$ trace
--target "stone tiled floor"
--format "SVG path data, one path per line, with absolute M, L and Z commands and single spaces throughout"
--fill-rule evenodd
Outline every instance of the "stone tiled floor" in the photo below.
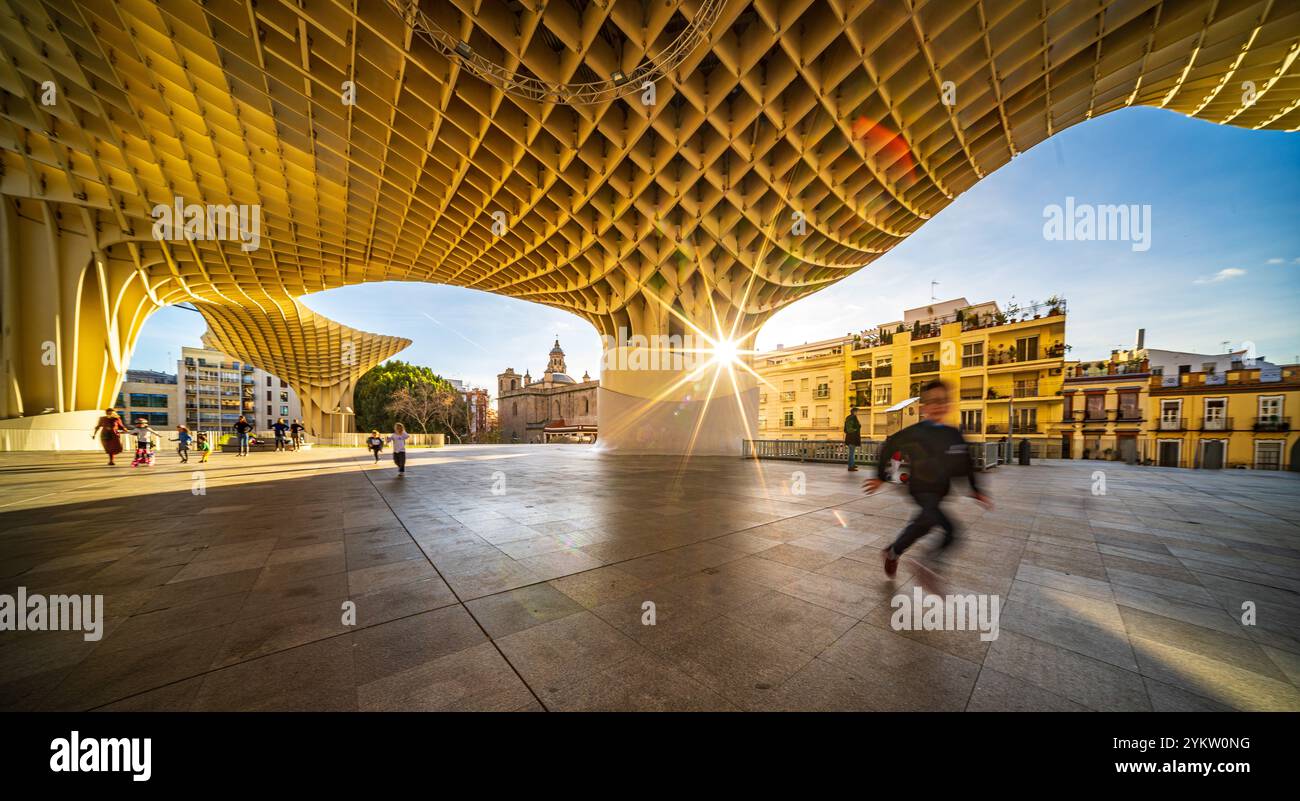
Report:
M 607 457 L 580 447 L 484 446 L 415 452 L 406 479 L 352 451 L 328 449 L 179 466 L 169 454 L 152 470 L 104 467 L 90 454 L 0 454 L 0 592 L 104 594 L 107 618 L 103 640 L 85 643 L 80 633 L 0 632 L 0 709 L 721 710 L 1063 710 L 1300 709 L 1300 475 L 1241 472 L 1214 473 L 1067 462 L 998 469 L 986 475 L 998 509 L 988 514 L 964 498 L 948 506 L 965 524 L 965 538 L 934 561 L 953 591 L 997 593 L 1003 600 L 1000 637 L 987 644 L 974 632 L 894 632 L 889 599 L 912 588 L 907 562 L 894 582 L 883 578 L 877 555 L 911 510 L 896 490 L 866 499 L 855 476 L 832 466 L 738 460 Z M 1108 494 L 1092 495 L 1092 471 L 1105 468 Z M 1239 622 L 1244 601 L 1255 603 L 1257 625 Z M 655 603 L 656 625 L 642 625 L 644 601 Z M 356 625 L 342 622 L 344 601 L 356 603 Z M 791 494 L 799 470 L 807 491 Z

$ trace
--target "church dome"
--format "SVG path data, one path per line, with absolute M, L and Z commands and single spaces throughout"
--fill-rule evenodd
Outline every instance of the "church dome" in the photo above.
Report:
M 572 377 L 564 373 L 557 372 L 549 374 L 549 378 L 553 383 L 572 384 L 578 383 Z

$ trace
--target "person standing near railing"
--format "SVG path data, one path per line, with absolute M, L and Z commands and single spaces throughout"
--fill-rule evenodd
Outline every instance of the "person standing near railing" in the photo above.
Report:
M 861 447 L 861 424 L 855 413 L 857 408 L 853 407 L 844 421 L 843 427 L 848 454 L 848 471 L 853 472 L 859 471 L 855 461 L 857 447 Z

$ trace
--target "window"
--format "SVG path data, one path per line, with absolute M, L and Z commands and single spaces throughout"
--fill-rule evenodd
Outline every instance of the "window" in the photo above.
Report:
M 808 411 L 808 407 L 800 407 L 800 420 L 806 420 L 809 416 Z
M 281 416 L 287 416 L 289 413 L 289 407 L 286 405 L 282 405 L 280 408 L 280 412 Z
M 1105 395 L 1100 393 L 1095 393 L 1086 395 L 1085 419 L 1090 420 L 1105 420 Z
M 962 367 L 973 367 L 982 366 L 984 362 L 983 353 L 983 343 L 978 342 L 974 343 L 967 343 L 963 345 L 963 352 Z
M 1039 336 L 1031 336 L 1017 339 L 1015 352 L 1016 354 L 1016 361 L 1032 361 L 1039 359 L 1039 352 L 1038 348 Z
M 289 399 L 289 393 L 286 391 L 281 391 L 279 394 L 279 399 L 281 403 L 287 403 Z
M 286 381 L 282 379 L 281 379 L 279 383 L 281 388 L 287 388 L 288 386 Z
M 1205 400 L 1203 426 L 1203 430 L 1221 431 L 1227 429 L 1226 410 L 1226 398 L 1207 398 Z
M 517 416 L 518 414 L 518 403 L 515 401 L 512 405 L 512 415 Z
M 880 406 L 889 406 L 892 402 L 892 386 L 887 384 L 875 387 L 875 405 Z
M 1180 430 L 1181 426 L 1181 400 L 1161 400 L 1160 417 L 1159 426 L 1160 430 Z
M 1259 399 L 1259 416 L 1262 422 L 1268 422 L 1275 423 L 1281 420 L 1283 409 L 1283 396 L 1261 396 Z
M 793 410 L 786 410 L 783 412 L 782 425 L 784 427 L 791 427 L 794 425 Z
M 268 402 L 272 400 L 272 394 L 271 390 L 267 390 L 266 393 L 266 399 Z
M 1037 408 L 1015 408 L 1015 430 L 1019 433 L 1031 433 L 1037 431 Z
M 892 366 L 892 356 L 882 356 L 877 358 L 876 363 L 876 368 L 884 367 L 888 367 Z
M 582 400 L 582 412 L 585 416 L 589 414 L 589 399 L 584 397 Z
M 273 415 L 272 407 L 271 405 L 267 405 L 266 410 L 266 412 L 268 416 L 269 417 Z
M 1141 419 L 1141 414 L 1139 404 L 1139 392 L 1119 392 L 1118 397 L 1119 419 L 1124 420 L 1137 420 Z
M 270 375 L 266 376 L 266 386 L 270 387 L 271 385 L 272 387 L 272 379 Z
M 982 433 L 982 410 L 977 409 L 961 411 L 961 431 L 964 433 Z
M 800 382 L 800 391 L 808 391 L 809 387 L 809 378 L 803 378 Z
M 830 397 L 829 379 L 823 376 L 817 378 L 815 393 L 815 397 L 819 399 L 825 399 Z

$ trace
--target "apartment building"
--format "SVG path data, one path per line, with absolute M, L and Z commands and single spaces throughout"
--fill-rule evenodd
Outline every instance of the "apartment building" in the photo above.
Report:
M 847 415 L 845 355 L 849 338 L 843 337 L 786 348 L 779 346 L 774 351 L 755 355 L 750 363 L 761 378 L 759 389 L 759 408 L 756 436 L 760 439 L 839 441 L 843 436 L 843 424 Z
M 131 423 L 142 418 L 148 420 L 152 427 L 159 430 L 177 425 L 181 420 L 178 398 L 177 376 L 165 372 L 145 370 L 128 370 L 116 400 L 115 407 L 123 418 Z
M 1056 426 L 1063 439 L 1063 454 L 1072 457 L 1201 469 L 1248 468 L 1271 470 L 1300 469 L 1299 435 L 1292 431 L 1290 413 L 1300 401 L 1300 365 L 1274 365 L 1261 358 L 1253 359 L 1243 350 L 1210 354 L 1145 348 L 1145 331 L 1139 329 L 1134 349 L 1113 351 L 1107 360 L 1068 363 L 1064 389 L 1064 419 Z
M 1300 365 L 1274 365 L 1262 359 L 1248 359 L 1242 351 L 1197 364 L 1174 364 L 1175 370 L 1153 368 L 1148 387 L 1149 448 L 1145 459 L 1162 466 L 1209 469 L 1246 468 L 1265 470 L 1300 469 L 1300 435 L 1291 427 L 1291 413 L 1300 401 Z
M 220 352 L 204 348 L 184 347 L 178 365 L 178 402 L 184 423 L 192 429 L 199 430 L 230 432 L 241 414 L 259 431 L 267 431 L 277 418 L 302 419 L 302 406 L 297 394 L 285 381 L 250 364 L 240 362 Z
M 947 423 L 958 427 L 974 442 L 1029 439 L 1038 456 L 1060 456 L 1060 442 L 1051 425 L 1062 418 L 1065 344 L 1066 302 L 1053 296 L 1044 302 L 1003 308 L 992 302 L 973 304 L 961 297 L 904 311 L 903 319 L 884 323 L 850 337 L 847 362 L 848 382 L 846 403 L 856 408 L 863 423 L 863 437 L 878 441 L 917 420 L 919 387 L 928 380 L 945 379 L 955 393 Z

